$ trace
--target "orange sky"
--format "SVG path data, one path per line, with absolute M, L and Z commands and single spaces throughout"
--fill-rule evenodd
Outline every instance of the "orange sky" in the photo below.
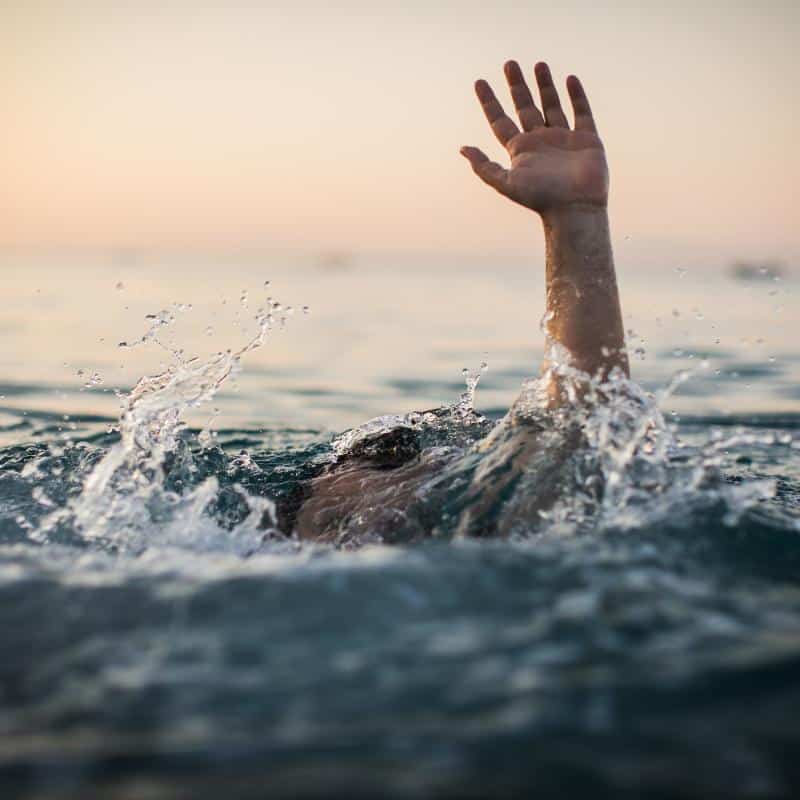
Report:
M 800 118 L 797 112 L 797 54 L 800 15 L 795 2 L 579 3 L 496 2 L 312 3 L 70 1 L 5 0 L 0 6 L 0 89 L 4 119 L 0 155 L 0 248 L 157 248 L 205 250 L 285 247 L 305 250 L 416 249 L 446 253 L 519 251 L 535 245 L 529 215 L 496 197 L 476 181 L 457 152 L 461 144 L 475 144 L 500 157 L 472 95 L 472 80 L 480 75 L 500 86 L 503 59 L 549 60 L 559 81 L 572 70 L 584 78 L 611 160 L 615 234 L 649 241 L 691 244 L 745 256 L 791 258 L 800 252 L 796 188 L 800 179 Z

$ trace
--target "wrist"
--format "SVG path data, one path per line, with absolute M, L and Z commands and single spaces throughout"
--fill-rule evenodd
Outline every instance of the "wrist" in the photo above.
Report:
M 594 203 L 582 201 L 562 205 L 546 209 L 539 213 L 546 231 L 553 229 L 558 229 L 565 226 L 569 228 L 583 225 L 592 226 L 596 225 L 598 221 L 607 223 L 608 215 L 607 203 Z
M 560 276 L 576 280 L 591 276 L 593 280 L 600 275 L 613 274 L 613 267 L 607 206 L 584 203 L 576 203 L 551 209 L 541 215 L 544 226 L 548 280 Z

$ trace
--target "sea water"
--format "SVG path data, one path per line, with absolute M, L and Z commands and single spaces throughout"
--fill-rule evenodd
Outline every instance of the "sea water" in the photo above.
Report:
M 551 796 L 745 797 L 790 796 L 800 783 L 797 711 L 800 694 L 800 358 L 793 335 L 797 307 L 791 279 L 740 282 L 712 270 L 621 278 L 634 381 L 604 387 L 602 400 L 552 415 L 537 402 L 539 275 L 516 269 L 417 270 L 378 264 L 348 272 L 300 269 L 156 270 L 126 263 L 59 271 L 51 264 L 29 266 L 6 312 L 0 438 L 0 787 L 4 796 L 107 797 Z M 432 466 L 413 497 L 385 495 L 392 526 L 349 524 L 323 544 L 299 541 L 276 526 L 275 501 L 369 437 L 400 426 L 415 431 Z M 505 469 L 519 452 L 518 427 L 535 426 L 541 446 L 520 470 Z M 483 536 L 475 520 L 490 520 L 502 536 Z M 541 500 L 544 479 L 562 490 Z M 561 447 L 577 429 L 580 448 Z

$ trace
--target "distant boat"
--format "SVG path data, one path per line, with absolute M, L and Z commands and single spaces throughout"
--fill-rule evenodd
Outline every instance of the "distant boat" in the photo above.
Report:
M 729 268 L 729 274 L 735 279 L 745 281 L 769 281 L 779 278 L 783 278 L 786 272 L 785 268 L 780 264 L 773 262 L 765 262 L 761 263 L 751 262 L 736 262 Z

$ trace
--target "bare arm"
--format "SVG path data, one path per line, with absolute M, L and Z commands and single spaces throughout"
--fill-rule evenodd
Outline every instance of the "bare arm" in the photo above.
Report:
M 543 221 L 546 244 L 547 331 L 550 338 L 568 352 L 573 366 L 588 374 L 604 377 L 616 366 L 627 375 L 629 370 L 609 232 L 607 207 L 608 173 L 604 149 L 596 130 L 589 104 L 579 79 L 570 75 L 566 84 L 575 115 L 574 129 L 570 129 L 547 65 L 541 62 L 534 67 L 543 110 L 538 109 L 518 64 L 512 60 L 505 65 L 505 72 L 522 130 L 506 114 L 487 82 L 478 80 L 474 88 L 494 133 L 512 160 L 508 169 L 492 161 L 479 149 L 465 146 L 461 151 L 481 180 L 512 200 L 538 213 Z M 564 396 L 558 390 L 552 396 Z

